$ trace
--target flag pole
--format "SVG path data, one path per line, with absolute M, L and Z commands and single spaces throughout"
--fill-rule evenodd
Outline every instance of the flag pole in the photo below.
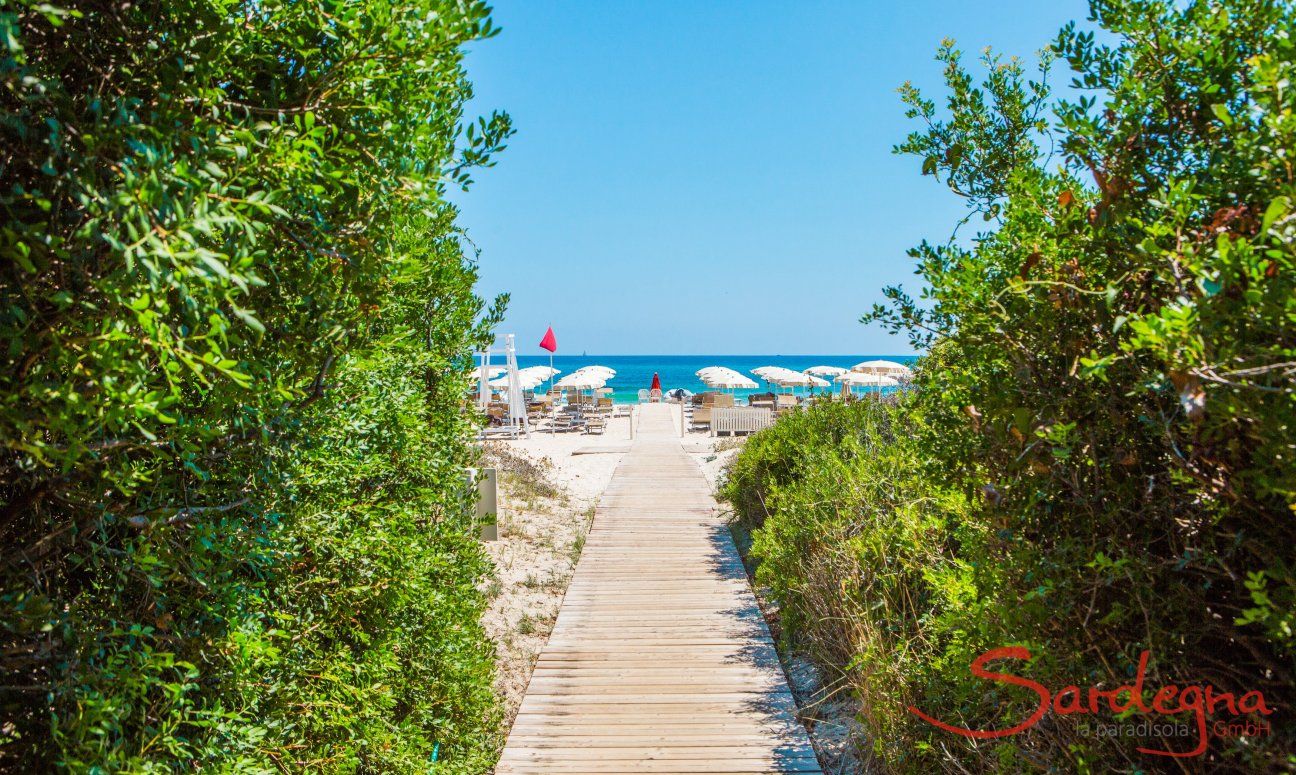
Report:
M 549 380 L 550 384 L 549 391 L 552 406 L 556 409 L 556 403 L 554 393 L 554 375 L 553 358 L 557 347 L 556 338 L 553 333 L 552 325 L 549 325 L 544 336 L 539 344 L 541 348 L 547 350 L 550 354 L 550 373 Z

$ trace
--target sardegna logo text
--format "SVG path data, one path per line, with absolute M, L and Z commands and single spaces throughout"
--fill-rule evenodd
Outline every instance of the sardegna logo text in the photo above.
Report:
M 1145 700 L 1145 678 L 1150 652 L 1145 650 L 1141 654 L 1133 683 L 1106 690 L 1090 686 L 1086 692 L 1076 685 L 1066 686 L 1055 694 L 1042 684 L 1013 674 L 992 672 L 984 668 L 988 662 L 1005 659 L 1030 660 L 1032 655 L 1026 647 L 1001 647 L 988 650 L 977 657 L 969 668 L 974 677 L 1033 690 L 1040 699 L 1033 713 L 1017 725 L 999 730 L 976 730 L 959 727 L 939 720 L 910 705 L 908 709 L 920 718 L 946 731 L 976 739 L 991 739 L 1015 735 L 1036 725 L 1050 708 L 1058 715 L 1096 714 L 1107 711 L 1118 714 L 1134 710 L 1146 715 L 1175 716 L 1190 712 L 1196 725 L 1195 747 L 1187 751 L 1180 751 L 1139 747 L 1138 751 L 1147 754 L 1180 758 L 1201 756 L 1207 749 L 1210 734 L 1227 735 L 1239 725 L 1215 717 L 1224 714 L 1234 718 L 1253 715 L 1268 716 L 1275 711 L 1267 705 L 1262 691 L 1249 691 L 1241 695 L 1220 691 L 1209 683 L 1181 686 L 1170 683 L 1154 692 L 1150 703 Z M 1245 728 L 1267 731 L 1268 725 L 1261 722 Z

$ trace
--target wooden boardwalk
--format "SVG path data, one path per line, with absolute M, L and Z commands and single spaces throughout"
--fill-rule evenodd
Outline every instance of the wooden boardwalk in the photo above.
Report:
M 805 732 L 794 719 L 795 705 L 740 560 L 698 465 L 682 450 L 668 405 L 643 405 L 637 438 L 619 465 L 598 506 L 593 525 L 547 646 L 542 651 L 495 773 L 820 773 Z

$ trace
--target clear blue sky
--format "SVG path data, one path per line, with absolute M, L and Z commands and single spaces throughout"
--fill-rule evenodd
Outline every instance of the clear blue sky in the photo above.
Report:
M 481 250 L 481 293 L 511 292 L 508 318 L 500 333 L 517 332 L 521 353 L 534 353 L 547 324 L 554 325 L 562 354 L 907 354 L 907 341 L 857 321 L 890 283 L 918 287 L 906 250 L 925 238 L 944 240 L 963 211 L 961 202 L 920 171 L 920 160 L 890 153 L 910 130 L 895 89 L 908 79 L 937 96 L 941 71 L 932 56 L 942 37 L 954 37 L 971 60 L 986 46 L 1031 59 L 1068 19 L 1085 19 L 1085 2 L 919 0 L 915 2 L 661 2 L 496 0 L 494 17 L 503 34 L 473 45 L 466 62 L 477 93 L 471 111 L 507 110 L 518 132 L 492 169 L 478 171 L 470 192 L 456 195 L 469 236 Z

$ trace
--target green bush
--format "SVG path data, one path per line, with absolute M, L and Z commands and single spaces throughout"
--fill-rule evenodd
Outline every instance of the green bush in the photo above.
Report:
M 822 640 L 815 628 L 856 629 L 824 662 L 843 672 L 897 673 L 883 686 L 856 679 L 881 759 L 895 770 L 1155 770 L 1296 770 L 1296 730 L 1284 710 L 1294 701 L 1296 476 L 1291 439 L 1296 410 L 1296 188 L 1289 160 L 1296 143 L 1291 84 L 1296 71 L 1296 7 L 1259 0 L 1173 3 L 1160 0 L 1101 0 L 1090 7 L 1109 44 L 1068 25 L 1031 79 L 1020 62 L 985 56 L 986 80 L 979 86 L 950 43 L 940 49 L 949 92 L 945 111 L 911 87 L 902 90 L 911 117 L 925 125 L 898 147 L 966 200 L 984 231 L 914 250 L 925 287 L 921 300 L 889 288 L 891 303 L 870 314 L 928 349 L 915 396 L 900 407 L 903 433 L 868 417 L 854 418 L 858 434 L 812 430 L 841 423 L 829 417 L 781 422 L 742 452 L 728 492 L 745 519 L 765 519 L 752 547 L 763 576 L 805 639 Z M 1035 659 L 1017 671 L 1057 691 L 1066 685 L 1113 687 L 1128 683 L 1144 649 L 1153 655 L 1146 687 L 1208 683 L 1228 692 L 1264 691 L 1272 733 L 1248 738 L 1212 736 L 1205 755 L 1184 760 L 1150 756 L 1136 748 L 1189 750 L 1197 740 L 1086 736 L 1081 727 L 1093 717 L 1048 715 L 1030 732 L 976 742 L 901 719 L 906 702 L 964 728 L 999 729 L 1021 720 L 1037 700 L 1031 693 L 968 679 L 967 665 L 985 647 L 1027 645 Z M 858 565 L 865 581 L 839 624 L 826 589 Z M 1055 100 L 1047 83 L 1058 59 L 1070 66 L 1079 96 Z M 839 536 L 831 552 L 819 545 L 820 518 Z M 795 466 L 756 458 L 779 445 Z M 871 579 L 893 566 L 899 574 L 894 589 Z M 820 607 L 798 612 L 796 599 L 814 593 Z M 861 457 L 860 447 L 893 450 Z
M 971 519 L 967 500 L 957 490 L 937 485 L 939 474 L 928 459 L 921 410 L 911 400 L 897 404 L 818 402 L 805 411 L 783 416 L 772 428 L 754 435 L 727 469 L 720 495 L 734 505 L 737 522 L 754 533 L 749 558 L 755 562 L 756 583 L 777 601 L 784 645 L 808 657 L 827 671 L 827 684 L 853 690 L 860 702 L 859 717 L 871 735 L 859 753 L 873 765 L 914 772 L 929 771 L 940 764 L 928 743 L 932 730 L 906 710 L 909 704 L 950 706 L 993 716 L 995 698 L 983 696 L 983 687 L 957 677 L 980 651 L 995 644 L 1000 631 L 995 599 L 1003 584 L 985 526 Z
M 0 9 L 0 167 L 3 171 L 0 284 L 0 493 L 0 671 L 0 771 L 416 771 L 434 757 L 449 772 L 483 772 L 495 743 L 490 646 L 477 625 L 483 564 L 460 488 L 471 421 L 461 412 L 470 352 L 500 315 L 472 295 L 476 268 L 461 246 L 445 186 L 465 185 L 511 132 L 506 115 L 464 123 L 461 108 L 472 93 L 461 65 L 463 44 L 494 33 L 482 2 L 229 3 L 47 4 L 18 0 Z

